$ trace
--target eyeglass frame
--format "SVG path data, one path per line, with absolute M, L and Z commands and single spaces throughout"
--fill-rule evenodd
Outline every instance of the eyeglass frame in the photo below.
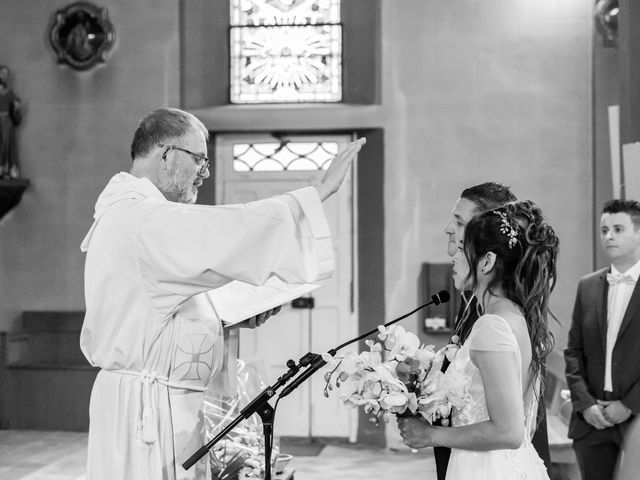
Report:
M 166 162 L 166 156 L 170 150 L 178 150 L 188 154 L 192 157 L 192 159 L 196 164 L 199 168 L 198 173 L 199 176 L 202 176 L 210 165 L 210 161 L 208 157 L 204 155 L 193 152 L 185 148 L 176 145 L 170 144 L 157 144 L 162 148 L 168 147 L 162 155 L 162 159 Z M 204 160 L 204 162 L 201 166 L 199 163 Z

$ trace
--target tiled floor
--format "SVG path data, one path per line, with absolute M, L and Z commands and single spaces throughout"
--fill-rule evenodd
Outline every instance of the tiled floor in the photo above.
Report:
M 0 430 L 0 479 L 13 480 L 84 480 L 85 473 L 87 433 L 69 432 L 46 432 L 11 430 Z
M 13 480 L 85 480 L 86 433 L 0 430 L 0 479 Z M 374 479 L 378 480 L 403 478 L 425 480 L 436 479 L 435 468 L 431 449 L 414 454 L 352 445 L 326 445 L 319 456 L 295 457 L 289 465 L 295 469 L 295 480 L 355 480 Z

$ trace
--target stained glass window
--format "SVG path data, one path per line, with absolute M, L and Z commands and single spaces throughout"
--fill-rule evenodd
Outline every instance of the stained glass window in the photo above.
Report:
M 340 0 L 230 0 L 231 23 L 230 32 L 231 58 L 231 88 L 230 97 L 232 103 L 287 103 L 310 102 L 337 102 L 342 100 L 342 27 L 340 23 Z
M 310 171 L 326 170 L 338 151 L 338 143 L 330 141 L 326 142 L 301 142 L 285 141 L 280 143 L 275 142 L 263 143 L 237 143 L 232 146 L 233 158 L 233 170 L 237 172 Z

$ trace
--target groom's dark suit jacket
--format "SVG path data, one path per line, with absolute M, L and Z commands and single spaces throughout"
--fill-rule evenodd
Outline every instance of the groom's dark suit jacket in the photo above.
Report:
M 606 278 L 609 268 L 605 268 L 584 277 L 579 282 L 567 347 L 565 351 L 566 369 L 566 376 L 571 395 L 573 410 L 569 427 L 569 437 L 576 441 L 598 431 L 585 421 L 580 411 L 596 403 L 596 399 L 604 399 L 605 354 L 606 352 L 608 284 Z M 612 374 L 613 400 L 619 400 L 636 414 L 640 411 L 640 282 L 637 282 L 623 318 L 612 355 Z
M 543 461 L 550 476 L 551 468 L 550 451 L 549 451 L 547 427 L 546 416 L 546 408 L 543 395 L 540 399 L 537 415 L 537 428 L 532 441 L 534 447 Z M 478 317 L 475 296 L 471 301 L 470 310 L 466 319 L 462 325 L 458 325 L 456 329 L 462 344 L 467 339 Z M 437 480 L 445 480 L 451 449 L 444 447 L 434 447 L 434 455 L 436 464 L 437 476 Z M 456 321 L 460 323 L 465 306 L 463 301 Z M 445 359 L 442 370 L 445 371 L 449 365 L 449 361 Z M 544 376 L 544 369 L 542 373 Z

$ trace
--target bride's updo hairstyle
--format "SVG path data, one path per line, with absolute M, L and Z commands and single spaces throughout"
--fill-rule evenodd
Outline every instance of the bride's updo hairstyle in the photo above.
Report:
M 548 328 L 547 318 L 549 296 L 556 283 L 556 264 L 559 246 L 559 240 L 554 230 L 545 220 L 540 208 L 530 201 L 516 201 L 495 209 L 486 211 L 472 218 L 465 228 L 464 241 L 464 252 L 470 267 L 469 277 L 473 285 L 477 285 L 477 270 L 479 261 L 487 252 L 493 252 L 496 256 L 494 268 L 495 273 L 486 291 L 490 294 L 495 287 L 500 286 L 507 298 L 517 304 L 522 310 L 527 323 L 532 349 L 531 380 L 535 379 L 538 375 L 547 355 L 553 349 L 553 337 Z

